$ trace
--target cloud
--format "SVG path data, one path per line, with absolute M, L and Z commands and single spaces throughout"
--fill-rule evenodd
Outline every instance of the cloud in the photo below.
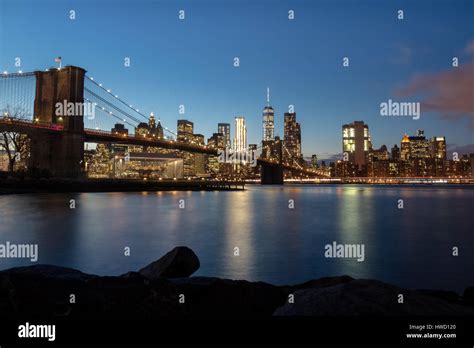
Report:
M 472 41 L 470 41 L 466 46 L 464 52 L 467 54 L 474 54 L 474 40 Z
M 466 155 L 464 154 L 468 155 L 472 153 L 474 153 L 474 144 L 459 145 L 457 144 L 449 144 L 448 142 L 447 147 L 447 153 L 451 154 L 454 152 L 455 152 L 459 154 L 459 156 Z
M 401 97 L 408 97 L 417 98 L 421 103 L 421 112 L 438 112 L 443 119 L 458 120 L 468 117 L 470 126 L 474 127 L 474 61 L 441 72 L 428 74 L 423 74 L 416 76 L 404 86 L 396 90 L 396 94 Z

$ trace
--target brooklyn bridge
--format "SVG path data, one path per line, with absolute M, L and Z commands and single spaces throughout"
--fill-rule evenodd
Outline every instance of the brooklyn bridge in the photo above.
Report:
M 84 151 L 84 143 L 99 143 L 144 146 L 190 153 L 218 156 L 218 148 L 175 138 L 175 133 L 165 126 L 162 128 L 171 136 L 159 138 L 150 135 L 132 134 L 108 131 L 104 126 L 112 117 L 117 123 L 134 128 L 148 118 L 139 109 L 111 92 L 86 74 L 85 69 L 74 66 L 67 66 L 60 69 L 53 68 L 43 71 L 8 73 L 0 74 L 0 104 L 3 114 L 0 118 L 0 132 L 16 132 L 29 137 L 29 146 L 28 167 L 46 171 L 55 177 L 78 178 L 85 176 Z M 282 184 L 286 173 L 303 177 L 323 177 L 327 174 L 320 170 L 307 168 L 287 157 L 283 158 L 282 152 L 276 157 L 269 158 L 260 156 L 256 161 L 260 169 L 260 179 L 262 184 Z M 86 116 L 82 107 L 74 116 L 58 114 L 56 110 L 58 103 L 66 105 L 84 105 L 85 102 L 93 103 L 96 114 L 93 118 Z M 21 110 L 21 118 L 15 110 Z

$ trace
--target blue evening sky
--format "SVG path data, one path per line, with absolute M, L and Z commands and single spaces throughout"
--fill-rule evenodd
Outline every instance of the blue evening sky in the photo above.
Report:
M 271 90 L 271 104 L 276 110 L 276 134 L 283 137 L 283 114 L 292 103 L 302 127 L 303 152 L 307 156 L 315 152 L 321 159 L 341 151 L 341 124 L 363 119 L 369 126 L 374 146 L 399 144 L 404 132 L 412 134 L 421 127 L 427 136 L 446 135 L 448 144 L 473 144 L 473 130 L 468 125 L 468 116 L 446 120 L 441 112 L 422 112 L 421 119 L 379 116 L 379 104 L 389 98 L 402 101 L 418 101 L 412 98 L 399 99 L 394 91 L 406 85 L 417 75 L 440 73 L 451 68 L 452 56 L 459 57 L 461 64 L 473 61 L 474 56 L 466 51 L 467 45 L 474 40 L 474 1 L 309 1 L 208 0 L 178 1 L 128 0 L 68 1 L 0 0 L 0 70 L 15 71 L 14 57 L 21 57 L 23 71 L 41 70 L 55 65 L 54 58 L 62 55 L 64 65 L 76 65 L 85 68 L 90 76 L 147 114 L 152 110 L 168 128 L 176 129 L 176 119 L 187 118 L 195 123 L 195 131 L 208 137 L 217 130 L 217 122 L 230 122 L 233 131 L 234 116 L 242 115 L 246 118 L 249 143 L 258 143 L 262 136 L 261 112 L 265 102 L 267 85 Z M 350 68 L 342 67 L 342 57 L 350 57 Z M 397 20 L 397 9 L 404 10 L 405 20 Z M 185 104 L 186 115 L 178 115 L 179 104 Z M 123 67 L 124 57 L 131 57 L 131 67 Z M 240 68 L 233 67 L 233 57 L 240 57 Z M 178 20 L 178 12 L 185 9 L 186 20 Z M 295 20 L 288 20 L 289 9 L 295 10 Z M 76 20 L 69 20 L 69 10 L 76 11 Z

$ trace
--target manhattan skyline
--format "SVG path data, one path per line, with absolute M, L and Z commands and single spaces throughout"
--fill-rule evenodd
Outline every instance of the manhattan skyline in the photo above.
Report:
M 196 125 L 196 132 L 209 136 L 216 132 L 218 123 L 230 123 L 234 137 L 234 117 L 246 117 L 248 143 L 259 143 L 262 136 L 262 111 L 266 104 L 266 87 L 271 89 L 271 105 L 275 110 L 275 134 L 283 138 L 283 115 L 292 104 L 302 127 L 302 148 L 305 158 L 316 152 L 321 160 L 341 153 L 340 125 L 359 119 L 370 125 L 374 147 L 399 145 L 403 133 L 414 134 L 417 129 L 424 129 L 426 133 L 446 136 L 448 149 L 465 148 L 461 153 L 472 153 L 473 141 L 472 117 L 474 113 L 473 101 L 469 102 L 469 88 L 474 80 L 474 35 L 469 26 L 474 18 L 474 8 L 472 2 L 460 1 L 453 5 L 446 1 L 431 3 L 387 2 L 373 9 L 369 2 L 358 4 L 346 1 L 331 3 L 302 1 L 252 4 L 207 2 L 154 2 L 138 1 L 136 6 L 123 1 L 111 8 L 106 1 L 92 3 L 47 1 L 41 4 L 26 0 L 15 2 L 6 0 L 1 5 L 0 39 L 2 43 L 0 53 L 0 69 L 8 71 L 42 70 L 54 65 L 54 57 L 61 56 L 64 64 L 83 66 L 95 80 L 134 103 L 145 113 L 153 112 L 163 123 L 172 129 L 178 119 L 188 119 Z M 388 100 L 421 102 L 421 116 L 419 120 L 380 117 L 379 105 Z M 404 9 L 404 20 L 397 20 L 397 9 Z M 452 67 L 452 57 L 459 57 L 459 68 Z M 343 56 L 350 59 L 349 67 L 342 67 Z M 295 19 L 288 20 L 289 9 L 295 10 Z M 187 107 L 184 115 L 178 113 L 179 104 Z M 179 20 L 178 14 L 182 8 L 185 12 L 185 20 Z M 21 69 L 14 65 L 16 57 L 21 57 Z M 130 67 L 124 67 L 123 60 L 130 57 Z M 239 57 L 240 67 L 234 67 L 234 57 Z M 69 10 L 75 10 L 75 20 L 69 18 Z M 42 29 L 41 36 L 33 29 L 39 25 Z M 24 13 L 20 18 L 13 13 Z

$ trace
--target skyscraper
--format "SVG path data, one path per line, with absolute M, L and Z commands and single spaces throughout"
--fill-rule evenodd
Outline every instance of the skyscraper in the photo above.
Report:
M 189 142 L 194 139 L 193 138 L 193 122 L 186 120 L 182 119 L 177 121 L 177 128 L 178 140 L 181 141 Z
M 400 159 L 400 148 L 395 144 L 391 149 L 391 159 L 395 161 L 401 160 Z
M 431 148 L 431 141 L 425 138 L 423 130 L 419 129 L 417 132 L 416 136 L 409 136 L 410 154 L 409 161 L 410 171 L 405 171 L 408 175 L 413 176 L 426 176 L 432 171 L 430 167 Z
M 245 122 L 245 118 L 241 116 L 237 116 L 236 118 L 235 116 L 235 128 L 234 147 L 234 151 L 240 152 L 241 151 L 246 151 L 247 145 L 247 132 Z
M 230 124 L 228 123 L 218 123 L 218 133 L 219 133 L 223 134 L 224 138 L 225 146 L 227 148 L 231 148 L 231 141 L 230 128 Z
M 264 107 L 263 112 L 263 141 L 267 141 L 274 140 L 274 110 L 270 105 L 270 95 L 269 88 L 267 88 L 267 105 Z
M 140 122 L 135 129 L 135 135 L 139 136 L 148 137 L 150 133 L 150 129 L 148 124 L 144 122 Z
M 407 134 L 404 134 L 404 137 L 402 138 L 401 145 L 401 150 L 400 159 L 403 161 L 408 161 L 410 157 L 410 140 Z
M 342 129 L 343 141 L 343 152 L 348 153 L 349 157 L 349 161 L 357 165 L 357 166 L 360 171 L 365 164 L 366 166 L 368 153 L 371 148 L 371 143 L 368 125 L 367 125 L 362 121 L 355 121 L 350 124 L 343 125 Z
M 431 154 L 430 141 L 426 139 L 424 135 L 424 131 L 419 129 L 416 136 L 411 136 L 409 137 L 410 143 L 410 158 L 429 158 Z
M 164 139 L 164 131 L 162 126 L 159 120 L 156 128 L 156 134 L 159 139 Z
M 154 116 L 154 114 L 155 113 L 151 112 L 149 118 L 149 125 L 150 129 L 155 128 L 156 126 L 156 120 Z
M 300 161 L 302 157 L 301 150 L 301 133 L 300 124 L 296 122 L 296 113 L 284 113 L 284 145 L 286 149 L 283 153 L 284 158 Z
M 314 153 L 311 157 L 310 167 L 314 169 L 318 168 L 318 164 L 317 161 L 318 161 L 316 153 L 315 155 Z
M 156 124 L 156 120 L 153 112 L 150 113 L 149 122 L 148 124 L 149 128 L 150 136 L 155 137 L 161 139 L 165 138 L 164 137 L 163 129 L 160 122 L 158 120 L 158 124 Z
M 193 139 L 194 143 L 200 145 L 204 145 L 205 143 L 205 139 L 204 135 L 200 134 L 193 134 Z
M 209 138 L 208 139 L 208 146 L 212 148 L 219 149 L 224 149 L 226 146 L 226 144 L 224 136 L 222 133 L 213 133 L 213 135 Z
M 214 155 L 208 155 L 207 160 L 207 172 L 213 175 L 218 175 L 220 171 L 222 173 L 224 168 L 224 164 L 219 163 L 218 156 Z M 215 149 L 224 150 L 226 147 L 224 135 L 221 133 L 213 133 L 213 135 L 209 138 L 207 143 L 208 147 Z
M 194 128 L 193 122 L 186 120 L 182 119 L 177 121 L 177 141 L 189 142 L 194 141 L 193 126 Z M 183 173 L 185 177 L 191 177 L 196 175 L 196 167 L 195 154 L 188 152 L 183 152 L 179 155 L 183 158 Z
M 431 142 L 432 148 L 431 147 L 432 157 L 434 158 L 444 160 L 446 159 L 446 141 L 444 136 L 442 137 L 433 137 Z
M 114 128 L 111 129 L 112 134 L 117 134 L 125 136 L 129 135 L 128 134 L 128 129 L 125 128 L 125 125 L 118 123 L 116 123 L 114 127 Z

